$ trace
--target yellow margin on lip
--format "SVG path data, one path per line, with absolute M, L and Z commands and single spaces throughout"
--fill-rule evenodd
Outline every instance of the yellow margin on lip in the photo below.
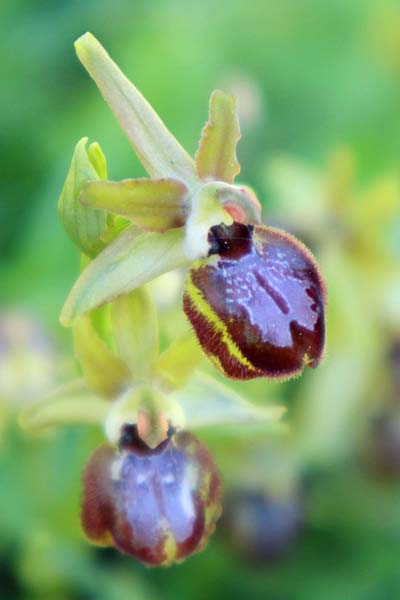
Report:
M 206 320 L 210 322 L 217 332 L 221 333 L 222 341 L 226 346 L 229 354 L 238 361 L 238 362 L 254 372 L 258 371 L 246 357 L 242 353 L 230 335 L 225 324 L 212 309 L 197 286 L 193 283 L 191 271 L 189 272 L 186 284 L 186 292 L 194 306 Z M 214 356 L 214 354 L 207 349 L 207 354 Z

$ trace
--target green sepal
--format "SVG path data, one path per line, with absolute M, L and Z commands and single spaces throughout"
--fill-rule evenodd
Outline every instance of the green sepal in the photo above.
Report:
M 164 233 L 143 232 L 132 226 L 125 230 L 90 263 L 80 276 L 71 291 L 63 308 L 60 319 L 61 323 L 65 326 L 71 325 L 76 318 L 83 314 L 130 292 L 160 275 L 171 270 L 187 265 L 189 262 L 183 251 L 184 230 L 181 228 L 170 230 Z
M 78 200 L 84 184 L 91 180 L 97 180 L 107 176 L 106 160 L 100 146 L 95 142 L 86 149 L 88 138 L 84 137 L 78 143 L 75 148 L 70 167 L 63 189 L 58 202 L 58 212 L 63 225 L 71 240 L 87 255 L 92 257 L 97 255 L 104 247 L 103 235 L 108 228 L 107 213 L 103 211 L 84 206 Z
M 84 187 L 79 200 L 87 206 L 108 211 L 127 218 L 138 227 L 147 231 L 163 231 L 184 225 L 187 212 L 187 188 L 182 182 L 172 179 L 127 179 L 119 182 L 111 181 L 95 181 L 87 183 Z
M 116 350 L 121 358 L 129 367 L 135 380 L 143 380 L 147 378 L 158 355 L 159 348 L 158 321 L 156 307 L 147 289 L 142 286 L 129 294 L 116 299 L 110 306 L 111 322 Z
M 109 401 L 98 397 L 91 391 L 87 387 L 86 382 L 82 379 L 78 379 L 59 387 L 42 399 L 23 409 L 19 416 L 19 424 L 24 429 L 31 432 L 38 431 L 52 427 L 68 424 L 93 424 L 97 425 L 103 422 L 110 406 Z
M 79 361 L 85 378 L 89 387 L 102 397 L 110 398 L 114 398 L 120 391 L 131 379 L 131 374 L 126 364 L 112 352 L 97 332 L 91 320 L 91 315 L 85 315 L 76 321 L 73 329 L 75 353 Z
M 155 178 L 166 177 L 176 178 L 187 183 L 191 186 L 196 185 L 197 179 L 194 162 L 170 132 L 143 96 L 127 78 L 113 61 L 103 47 L 91 33 L 87 32 L 75 41 L 75 48 L 79 59 L 96 83 L 100 91 L 116 117 L 136 152 L 139 159 L 150 176 Z

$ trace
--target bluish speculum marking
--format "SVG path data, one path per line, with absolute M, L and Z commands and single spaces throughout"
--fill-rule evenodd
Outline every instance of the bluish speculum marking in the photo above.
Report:
M 318 317 L 317 306 L 308 292 L 313 284 L 310 280 L 310 269 L 304 260 L 296 255 L 293 248 L 289 246 L 283 250 L 273 240 L 260 251 L 253 245 L 249 247 L 249 252 L 234 260 L 222 258 L 218 261 L 217 268 L 210 268 L 211 280 L 221 298 L 218 309 L 226 312 L 231 316 L 242 315 L 257 329 L 262 340 L 281 347 L 290 346 L 292 342 L 292 335 L 290 327 L 292 321 L 309 330 L 313 330 Z
M 146 545 L 153 546 L 165 532 L 167 525 L 172 531 L 177 542 L 182 542 L 191 535 L 196 517 L 193 495 L 196 488 L 198 477 L 193 466 L 188 465 L 183 453 L 173 447 L 169 447 L 161 453 L 150 457 L 138 457 L 128 452 L 123 459 L 120 481 L 116 483 L 117 493 L 120 497 L 127 520 L 131 527 L 134 538 L 139 539 Z

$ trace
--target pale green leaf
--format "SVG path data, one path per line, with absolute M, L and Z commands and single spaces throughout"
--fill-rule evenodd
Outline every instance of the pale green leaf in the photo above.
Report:
M 209 119 L 203 129 L 196 157 L 196 164 L 199 177 L 204 180 L 213 179 L 232 183 L 235 177 L 240 171 L 240 166 L 236 157 L 236 146 L 241 137 L 235 98 L 217 89 L 211 94 L 209 112 Z
M 96 83 L 105 98 L 135 150 L 140 160 L 150 176 L 157 178 L 162 177 L 178 178 L 191 186 L 195 184 L 197 180 L 194 162 L 166 127 L 150 105 L 132 83 L 128 80 L 95 37 L 90 33 L 86 33 L 75 42 L 76 51 L 80 60 Z
M 75 148 L 69 171 L 58 203 L 58 209 L 61 220 L 66 231 L 74 243 L 87 255 L 94 256 L 105 246 L 102 237 L 107 228 L 107 213 L 83 205 L 78 201 L 83 185 L 90 180 L 97 180 L 101 177 L 106 176 L 106 165 L 105 158 L 98 144 L 92 144 L 87 151 L 86 146 L 88 138 L 84 137 L 80 140 Z
M 74 337 L 74 346 L 76 355 L 79 361 L 88 386 L 101 396 L 111 398 L 115 397 L 118 393 L 131 379 L 130 371 L 125 363 L 115 355 L 111 351 L 98 334 L 93 324 L 89 315 L 85 315 L 76 321 L 73 329 Z
M 186 426 L 190 428 L 225 425 L 270 423 L 279 419 L 284 414 L 285 410 L 284 406 L 272 405 L 261 407 L 247 401 L 229 387 L 214 378 L 198 372 L 182 390 L 174 391 L 173 398 L 183 410 Z
M 60 319 L 63 325 L 68 326 L 79 316 L 135 289 L 162 274 L 179 267 L 190 264 L 183 252 L 184 229 L 180 228 L 171 230 L 164 233 L 145 233 L 132 226 L 127 229 L 98 255 L 82 273 L 73 288 L 64 306 Z
M 135 379 L 145 379 L 149 374 L 153 364 L 158 355 L 159 338 L 158 333 L 158 323 L 156 307 L 148 291 L 143 286 L 117 299 L 110 305 L 112 326 L 116 348 L 120 357 L 126 362 Z
M 106 400 L 100 398 L 90 391 L 82 378 L 61 386 L 41 400 L 25 408 L 21 413 L 18 421 L 23 429 L 31 431 L 36 431 L 50 427 L 69 424 L 101 424 L 104 420 L 111 404 Z
M 204 356 L 194 332 L 190 330 L 187 334 L 173 342 L 160 356 L 155 366 L 154 373 L 162 385 L 168 389 L 174 389 L 183 387 Z
M 82 203 L 93 208 L 102 209 L 126 217 L 139 227 L 148 231 L 163 231 L 183 225 L 187 211 L 187 188 L 182 182 L 171 179 L 128 179 L 120 182 L 108 181 L 93 181 L 84 186 L 80 199 Z

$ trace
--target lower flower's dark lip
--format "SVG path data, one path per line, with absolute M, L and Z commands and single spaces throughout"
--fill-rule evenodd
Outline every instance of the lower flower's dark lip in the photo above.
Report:
M 135 425 L 125 425 L 122 430 L 119 452 L 106 444 L 96 450 L 87 464 L 83 478 L 82 527 L 89 538 L 96 543 L 112 545 L 123 552 L 130 554 L 147 565 L 165 565 L 180 561 L 203 548 L 214 529 L 215 523 L 221 512 L 220 500 L 221 492 L 220 479 L 211 454 L 191 433 L 180 431 L 172 434 L 155 449 L 144 450 Z

